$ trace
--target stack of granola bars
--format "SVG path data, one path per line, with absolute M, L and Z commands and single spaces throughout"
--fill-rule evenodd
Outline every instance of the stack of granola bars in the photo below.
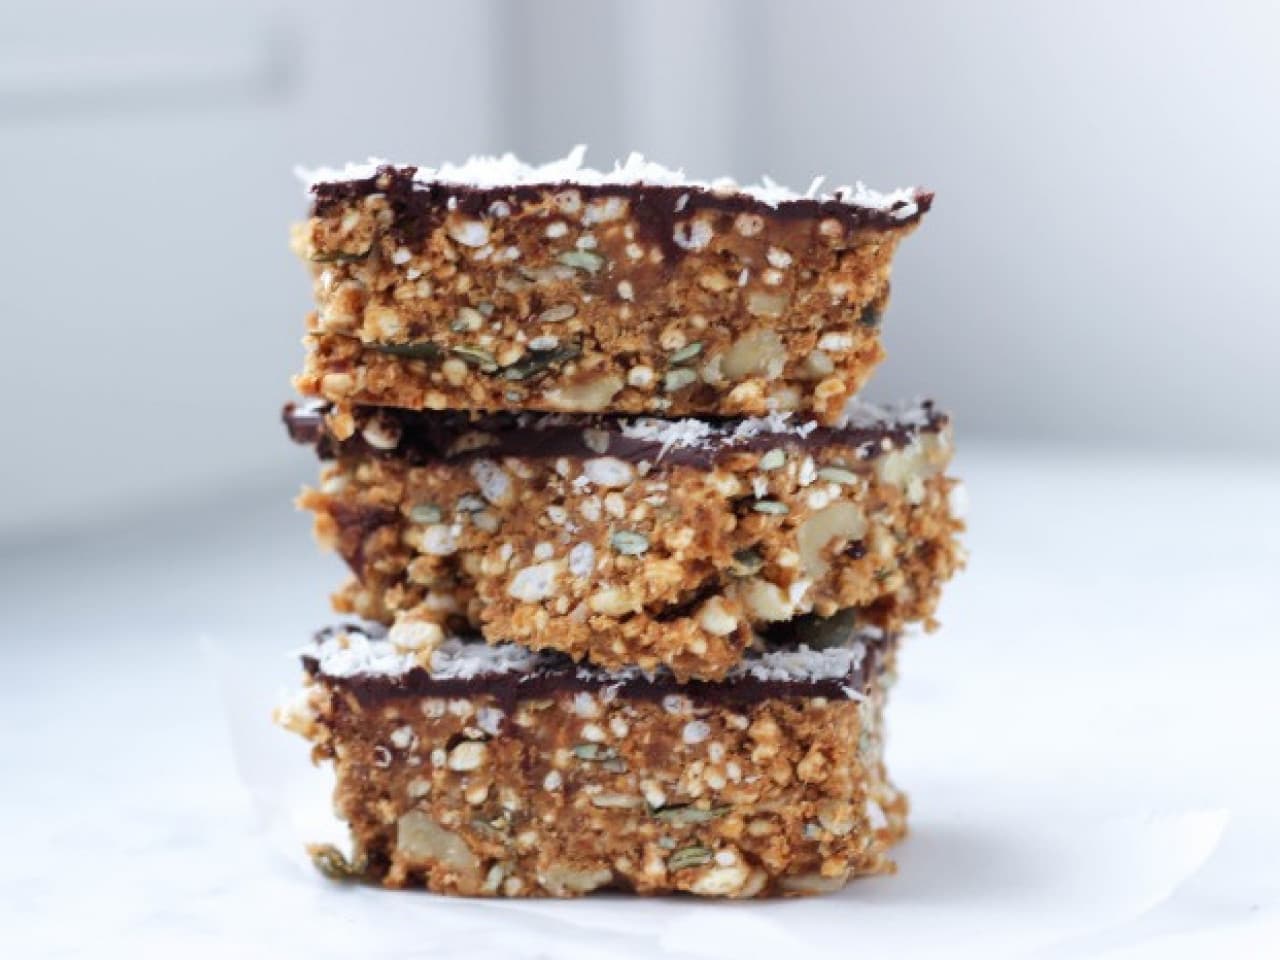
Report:
M 882 410 L 854 396 L 883 355 L 879 335 L 894 250 L 930 207 L 930 193 L 842 188 L 829 193 L 696 182 L 635 157 L 606 174 L 583 168 L 580 153 L 536 169 L 507 156 L 436 169 L 376 164 L 314 175 L 311 215 L 293 237 L 313 276 L 316 310 L 308 319 L 306 367 L 295 383 L 308 400 L 285 409 L 289 434 L 322 459 L 320 482 L 302 495 L 321 543 L 343 557 L 352 574 L 333 602 L 351 621 L 322 631 L 303 655 L 305 687 L 278 715 L 337 770 L 336 809 L 351 826 L 353 851 L 312 850 L 325 872 L 466 895 L 571 896 L 605 888 L 740 897 L 832 891 L 852 876 L 892 870 L 887 850 L 905 831 L 906 803 L 884 772 L 882 710 L 900 633 L 912 623 L 930 626 L 942 584 L 959 566 L 948 416 L 927 402 Z

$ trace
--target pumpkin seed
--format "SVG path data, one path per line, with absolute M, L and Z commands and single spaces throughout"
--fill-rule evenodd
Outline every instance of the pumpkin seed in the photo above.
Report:
M 731 574 L 738 577 L 752 576 L 760 571 L 764 565 L 763 557 L 753 549 L 742 549 L 734 552 L 730 570 Z
M 680 367 L 666 371 L 664 377 L 664 390 L 669 393 L 676 392 L 698 381 L 698 374 L 694 370 L 684 367 Z
M 576 315 L 576 309 L 573 305 L 567 304 L 560 304 L 548 308 L 542 311 L 538 316 L 539 321 L 545 323 L 552 323 L 561 322 L 569 319 Z
M 360 252 L 331 251 L 327 252 L 314 251 L 309 258 L 311 262 L 323 263 L 342 262 L 355 262 L 367 259 L 373 250 L 372 246 Z
M 573 753 L 579 759 L 591 762 L 601 762 L 616 759 L 617 753 L 615 749 L 592 742 L 578 744 L 573 747 Z
M 816 651 L 845 645 L 851 636 L 857 622 L 857 611 L 853 608 L 846 608 L 838 611 L 830 617 L 821 617 L 814 614 L 802 616 L 793 621 L 794 630 L 792 635 L 796 644 L 804 644 Z
M 769 471 L 777 469 L 783 466 L 786 460 L 786 454 L 780 449 L 771 449 L 760 458 L 758 465 L 761 470 Z
M 757 512 L 769 515 L 781 516 L 789 513 L 789 509 L 786 504 L 775 500 L 759 500 L 752 505 L 752 509 Z
M 670 364 L 674 365 L 678 365 L 686 363 L 694 359 L 702 352 L 703 344 L 701 341 L 695 341 L 672 353 L 668 359 Z
M 709 848 L 701 846 L 690 846 L 678 850 L 668 858 L 667 865 L 669 870 L 674 871 L 706 864 L 712 859 L 712 852 Z
M 331 844 L 314 844 L 307 847 L 307 851 L 314 866 L 325 876 L 334 880 L 347 881 L 360 878 L 368 867 L 367 858 L 362 854 L 358 854 L 350 862 L 343 853 Z
M 408 513 L 410 518 L 414 523 L 431 524 L 439 523 L 443 518 L 443 512 L 439 506 L 433 503 L 422 503 L 413 506 Z
M 861 314 L 858 321 L 861 326 L 869 328 L 876 328 L 880 325 L 882 318 L 882 313 L 880 309 L 872 305 L 868 305 Z
M 506 379 L 514 381 L 527 380 L 546 372 L 554 364 L 567 362 L 581 355 L 581 347 L 577 344 L 566 344 L 549 350 L 536 350 L 528 352 L 519 361 L 503 369 L 503 375 Z
M 492 372 L 497 370 L 496 360 L 490 352 L 482 348 L 469 345 L 451 347 L 451 352 L 470 365 L 478 367 L 484 372 Z
M 691 805 L 674 805 L 656 809 L 650 808 L 650 815 L 664 822 L 676 825 L 685 825 L 706 823 L 725 815 L 730 809 L 729 805 L 724 805 L 707 808 L 702 808 Z
M 842 485 L 855 485 L 859 483 L 859 478 L 857 474 L 845 468 L 833 466 L 824 466 L 817 470 L 816 475 L 818 479 Z
M 623 555 L 639 555 L 644 553 L 648 550 L 650 545 L 649 540 L 646 536 L 638 532 L 626 530 L 614 531 L 611 537 L 611 544 L 614 550 Z
M 594 274 L 598 272 L 604 264 L 604 258 L 597 254 L 582 250 L 573 250 L 560 253 L 556 259 L 560 264 Z

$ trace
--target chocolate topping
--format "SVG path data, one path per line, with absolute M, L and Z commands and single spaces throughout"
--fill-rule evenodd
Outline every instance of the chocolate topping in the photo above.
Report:
M 668 262 L 679 260 L 685 253 L 674 241 L 675 225 L 701 210 L 734 214 L 744 212 L 785 220 L 835 218 L 850 231 L 861 229 L 892 230 L 911 224 L 931 208 L 934 193 L 918 190 L 914 195 L 915 212 L 902 216 L 907 200 L 884 208 L 847 203 L 837 198 L 823 199 L 797 198 L 772 205 L 741 191 L 722 193 L 691 185 L 627 184 L 588 184 L 569 182 L 481 187 L 452 183 L 415 181 L 416 167 L 382 166 L 372 177 L 316 183 L 311 189 L 314 196 L 312 215 L 325 217 L 337 207 L 373 194 L 385 194 L 394 216 L 389 232 L 401 242 L 416 246 L 439 225 L 449 210 L 480 216 L 497 200 L 513 205 L 540 201 L 544 195 L 561 190 L 576 190 L 586 202 L 598 197 L 615 196 L 627 199 L 632 217 L 648 241 L 659 244 Z
M 305 671 L 318 682 L 352 693 L 362 704 L 371 705 L 402 698 L 431 696 L 446 697 L 490 696 L 507 705 L 566 692 L 609 690 L 621 697 L 654 700 L 677 694 L 700 704 L 759 702 L 766 699 L 823 697 L 845 699 L 860 697 L 896 640 L 873 628 L 855 628 L 852 617 L 831 617 L 822 648 L 861 645 L 862 655 L 850 657 L 848 669 L 839 676 L 798 674 L 785 677 L 752 669 L 752 658 L 761 659 L 760 653 L 748 653 L 744 668 L 720 682 L 694 681 L 679 683 L 665 670 L 650 675 L 636 669 L 613 672 L 578 664 L 562 653 L 547 651 L 532 654 L 522 669 L 488 669 L 461 675 L 438 676 L 417 665 L 399 673 L 359 672 L 337 675 L 324 671 L 319 654 L 308 652 L 301 657 Z M 316 634 L 316 646 L 345 633 L 379 640 L 385 635 L 379 626 L 350 624 L 326 629 Z M 482 650 L 485 642 L 478 638 L 473 641 Z
M 461 462 L 478 457 L 511 456 L 540 459 L 561 457 L 588 458 L 607 455 L 632 462 L 647 461 L 660 466 L 672 464 L 708 468 L 730 453 L 778 448 L 811 449 L 838 446 L 859 449 L 867 459 L 881 452 L 885 443 L 902 448 L 922 433 L 937 433 L 946 425 L 949 417 L 925 400 L 918 409 L 899 415 L 887 414 L 858 420 L 844 427 L 821 427 L 798 420 L 687 420 L 701 430 L 696 442 L 673 441 L 636 428 L 637 424 L 658 422 L 626 417 L 587 415 L 551 415 L 500 413 L 474 415 L 458 412 L 409 411 L 392 408 L 362 408 L 360 417 L 375 416 L 399 440 L 392 449 L 371 446 L 358 431 L 346 440 L 337 440 L 327 428 L 324 406 L 287 404 L 282 415 L 289 434 L 296 443 L 314 447 L 321 460 L 353 455 L 395 457 L 415 465 L 433 462 Z M 760 429 L 742 429 L 755 423 Z

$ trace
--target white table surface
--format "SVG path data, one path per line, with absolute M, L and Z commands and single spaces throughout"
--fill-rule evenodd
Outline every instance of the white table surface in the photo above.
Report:
M 298 673 L 288 654 L 327 616 L 324 595 L 341 571 L 312 547 L 306 519 L 291 512 L 289 480 L 274 494 L 159 514 L 146 523 L 115 522 L 43 545 L 0 548 L 0 595 L 5 613 L 0 739 L 5 869 L 0 875 L 0 957 L 484 956 L 771 956 L 807 935 L 856 955 L 861 930 L 879 947 L 862 955 L 938 956 L 929 928 L 946 937 L 946 955 L 1076 957 L 1275 956 L 1280 940 L 1280 464 L 969 451 L 958 464 L 970 490 L 970 567 L 953 585 L 942 611 L 943 631 L 910 644 L 890 709 L 890 771 L 913 798 L 913 835 L 901 850 L 899 876 L 856 883 L 847 896 L 794 904 L 707 905 L 681 900 L 633 901 L 634 930 L 615 929 L 625 900 L 542 906 L 445 901 L 421 895 L 336 890 L 309 873 L 281 840 L 271 783 L 306 747 L 270 726 L 266 711 Z M 1184 846 L 1202 842 L 1169 884 L 1139 876 L 1164 849 Z M 1073 870 L 1052 919 L 1002 937 L 1036 912 Z M 1168 824 L 1135 841 L 1118 823 Z M 1097 904 L 1130 885 L 1134 903 Z M 1064 843 L 1046 846 L 1044 829 L 1055 824 Z

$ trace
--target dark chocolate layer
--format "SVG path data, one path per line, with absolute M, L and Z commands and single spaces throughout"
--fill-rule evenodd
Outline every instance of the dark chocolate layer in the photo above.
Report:
M 747 668 L 719 682 L 695 681 L 680 683 L 665 669 L 650 675 L 636 669 L 615 673 L 576 663 L 563 654 L 547 650 L 536 654 L 530 669 L 501 672 L 481 672 L 465 677 L 439 677 L 418 666 L 402 674 L 357 674 L 339 677 L 322 672 L 319 657 L 304 653 L 302 663 L 309 676 L 332 687 L 352 692 L 361 703 L 368 705 L 401 698 L 490 696 L 505 704 L 567 692 L 610 690 L 624 698 L 659 700 L 670 695 L 686 696 L 696 704 L 749 703 L 772 699 L 824 697 L 843 700 L 865 692 L 869 681 L 882 667 L 896 639 L 874 628 L 856 628 L 851 615 L 836 615 L 819 628 L 823 647 L 862 643 L 866 651 L 843 676 L 825 677 L 761 678 L 748 669 L 754 654 L 747 653 Z M 325 629 L 316 635 L 317 644 L 336 634 L 353 632 L 374 638 L 384 635 L 378 626 L 349 624 Z
M 690 185 L 614 184 L 590 185 L 569 182 L 480 188 L 461 184 L 424 183 L 414 180 L 417 168 L 383 166 L 370 178 L 316 183 L 311 189 L 314 196 L 312 215 L 325 216 L 341 205 L 376 193 L 385 194 L 394 216 L 389 232 L 404 244 L 417 245 L 441 224 L 450 209 L 478 217 L 498 200 L 514 206 L 537 201 L 548 191 L 576 190 L 585 201 L 610 195 L 625 198 L 643 239 L 659 245 L 668 263 L 681 259 L 686 253 L 674 240 L 675 226 L 701 209 L 734 214 L 744 212 L 782 220 L 835 218 L 851 231 L 863 229 L 898 230 L 919 219 L 932 206 L 933 192 L 917 191 L 914 195 L 915 211 L 905 216 L 896 215 L 908 203 L 904 200 L 886 209 L 850 204 L 837 199 L 798 199 L 783 201 L 774 206 L 742 192 L 720 193 Z
M 819 449 L 836 445 L 859 449 L 867 459 L 881 451 L 886 440 L 893 447 L 905 446 L 921 433 L 938 433 L 948 421 L 948 416 L 925 400 L 916 416 L 845 427 L 821 427 L 777 433 L 761 431 L 749 436 L 734 436 L 742 419 L 702 420 L 713 428 L 700 445 L 666 444 L 659 440 L 624 435 L 623 426 L 637 418 L 588 415 L 546 415 L 503 413 L 475 415 L 458 412 L 409 411 L 392 408 L 363 408 L 359 416 L 377 415 L 397 441 L 389 450 L 370 445 L 358 431 L 346 440 L 338 441 L 327 429 L 324 406 L 286 405 L 282 415 L 290 437 L 299 444 L 313 446 L 321 460 L 348 455 L 396 457 L 412 464 L 464 461 L 478 457 L 507 456 L 541 459 L 561 457 L 588 458 L 605 455 L 633 462 L 711 467 L 718 459 L 733 452 L 781 449 Z

